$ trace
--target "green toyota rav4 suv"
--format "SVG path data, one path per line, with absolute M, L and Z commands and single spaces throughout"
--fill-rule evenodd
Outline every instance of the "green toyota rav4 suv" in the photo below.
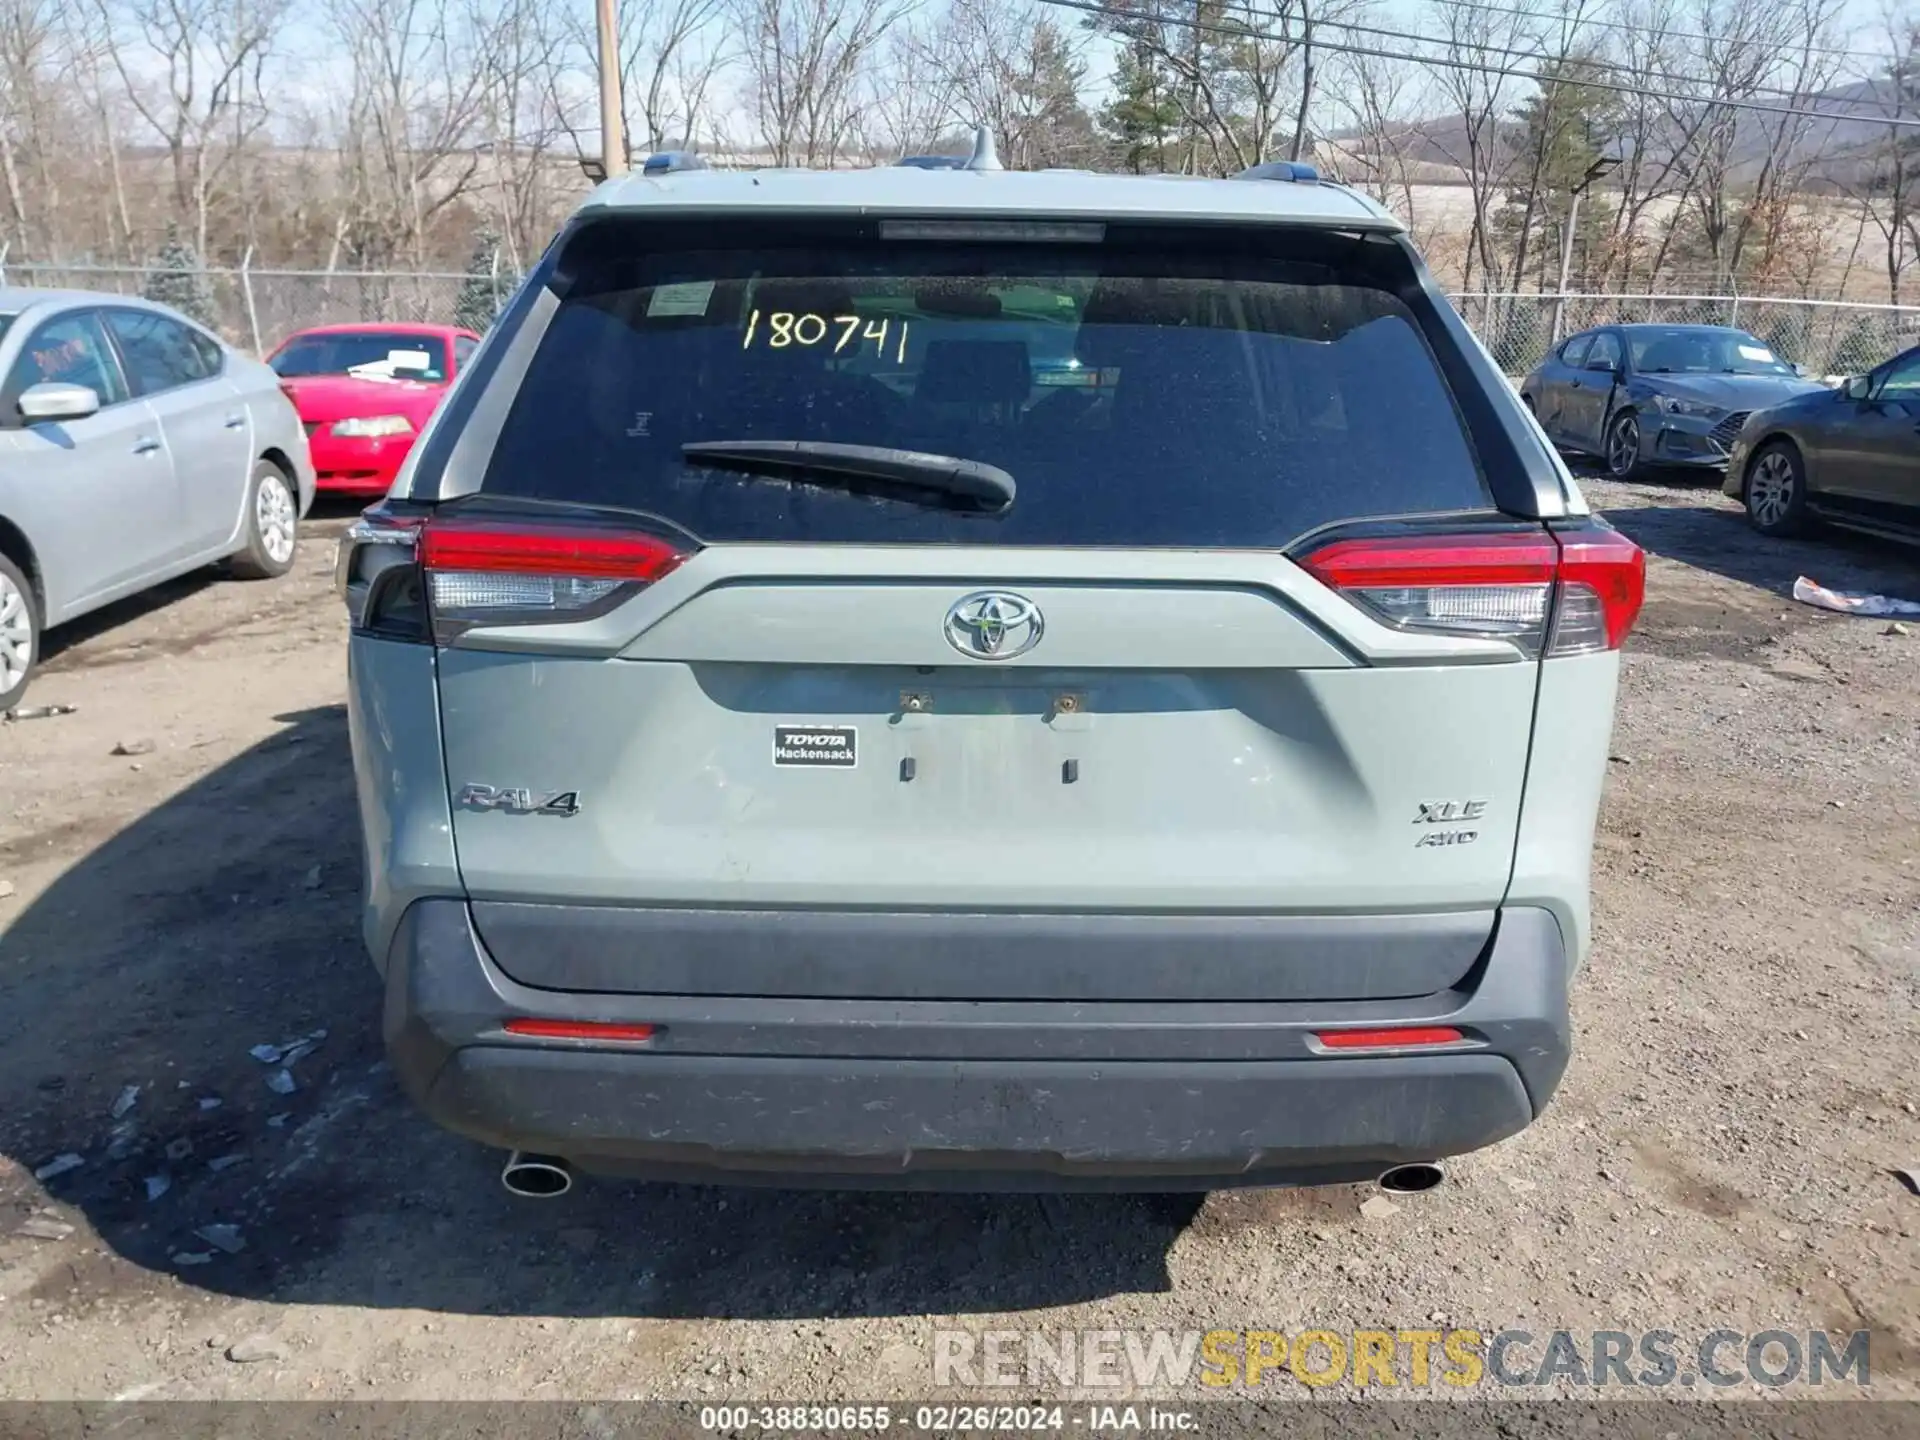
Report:
M 1588 510 L 1534 422 L 1433 284 L 1399 223 L 1366 198 L 1286 164 L 1227 180 L 951 169 L 728 173 L 667 165 L 601 186 L 568 223 L 452 390 L 394 487 L 342 543 L 339 578 L 351 613 L 350 716 L 366 856 L 365 939 L 385 981 L 385 1040 L 406 1090 L 441 1125 L 507 1151 L 510 1189 L 557 1194 L 581 1170 L 712 1180 L 867 1186 L 1156 1189 L 1438 1178 L 1432 1162 L 1518 1132 L 1545 1107 L 1569 1056 L 1568 985 L 1587 947 L 1589 862 L 1623 640 L 1643 597 L 1643 555 Z

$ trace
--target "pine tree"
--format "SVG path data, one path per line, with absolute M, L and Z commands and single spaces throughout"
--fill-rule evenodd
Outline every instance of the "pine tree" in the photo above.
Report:
M 457 296 L 454 309 L 454 324 L 482 335 L 490 328 L 511 288 L 511 279 L 500 269 L 501 239 L 491 228 L 484 228 L 477 236 L 469 261 L 467 276 Z
M 1114 75 L 1114 98 L 1101 115 L 1103 128 L 1118 147 L 1124 167 L 1136 173 L 1162 172 L 1168 168 L 1168 143 L 1179 127 L 1180 109 L 1166 65 L 1145 40 L 1136 40 L 1120 50 Z
M 1091 166 L 1095 161 L 1096 139 L 1094 125 L 1080 98 L 1087 67 L 1075 56 L 1065 34 L 1044 18 L 1034 25 L 1025 62 L 1025 74 L 1016 74 L 1009 82 L 1013 100 L 1026 119 L 1021 128 L 1020 167 L 1034 169 L 1058 166 Z
M 168 306 L 211 328 L 213 324 L 214 302 L 205 272 L 195 251 L 180 235 L 177 226 L 169 224 L 165 239 L 150 268 L 142 292 L 143 298 Z

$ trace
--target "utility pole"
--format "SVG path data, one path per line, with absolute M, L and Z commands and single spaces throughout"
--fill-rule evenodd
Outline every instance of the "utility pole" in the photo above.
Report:
M 617 0 L 596 0 L 603 174 L 609 178 L 625 174 L 627 170 L 624 124 L 622 115 Z
M 1622 162 L 1616 157 L 1601 156 L 1588 166 L 1582 179 L 1572 187 L 1560 264 L 1558 291 L 1554 304 L 1550 344 L 1558 344 L 1562 334 L 1565 302 L 1570 280 L 1575 236 L 1582 197 L 1595 182 L 1609 173 Z

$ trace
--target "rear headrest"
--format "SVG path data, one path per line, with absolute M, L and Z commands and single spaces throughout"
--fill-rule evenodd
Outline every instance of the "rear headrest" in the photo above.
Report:
M 916 399 L 937 403 L 994 404 L 1017 404 L 1026 401 L 1031 389 L 1031 366 L 1024 341 L 969 341 L 947 340 L 930 342 L 926 347 L 921 373 L 915 393 Z
M 751 305 L 763 312 L 791 312 L 797 314 L 814 314 L 830 319 L 834 316 L 854 313 L 852 292 L 846 283 L 838 279 L 815 277 L 775 277 L 764 278 L 753 286 Z

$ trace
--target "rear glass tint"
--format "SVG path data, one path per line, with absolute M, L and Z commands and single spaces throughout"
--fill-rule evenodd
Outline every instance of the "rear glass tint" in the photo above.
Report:
M 487 495 L 614 506 L 653 514 L 704 540 L 1273 548 L 1337 519 L 1489 509 L 1491 503 L 1455 405 L 1413 316 L 1395 296 L 1327 270 L 1196 248 L 925 243 L 611 254 L 597 246 L 573 270 L 501 431 L 481 487 Z M 817 484 L 688 462 L 683 444 L 739 440 L 829 442 L 903 449 L 983 462 L 1013 475 L 1018 495 L 1006 509 L 987 514 L 882 485 Z

